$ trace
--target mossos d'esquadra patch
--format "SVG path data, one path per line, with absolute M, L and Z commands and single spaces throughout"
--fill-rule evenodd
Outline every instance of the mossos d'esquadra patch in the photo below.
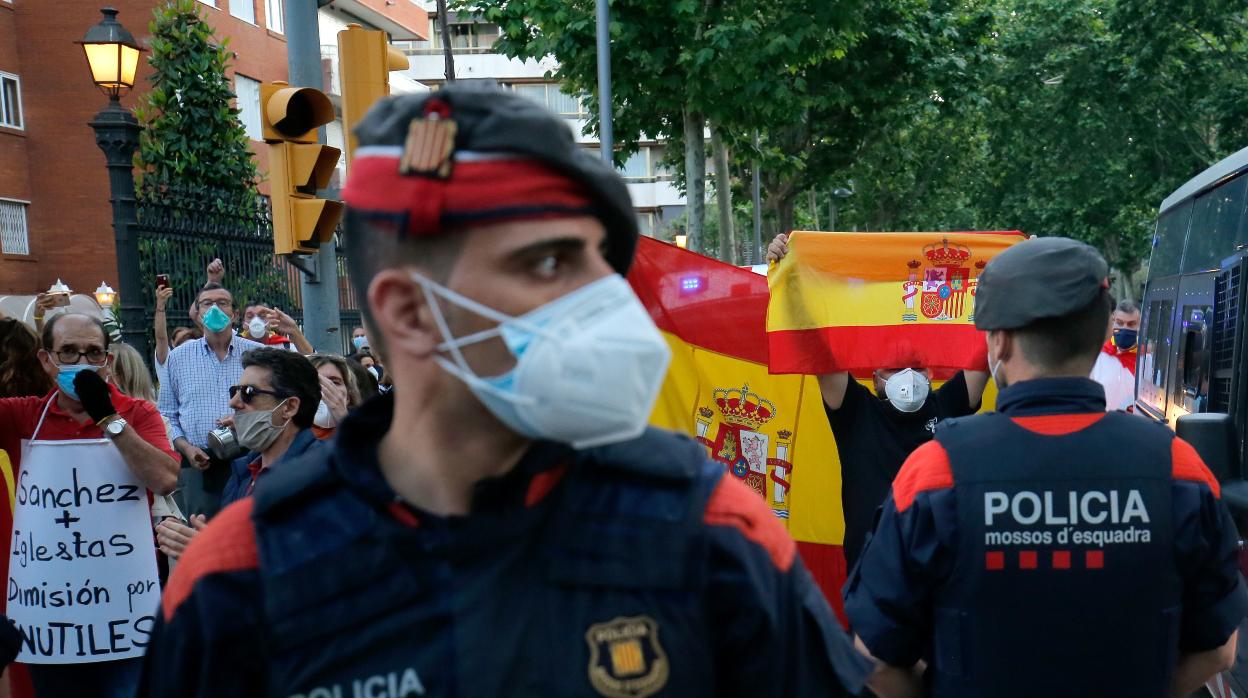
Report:
M 658 623 L 648 616 L 619 617 L 591 626 L 585 635 L 590 651 L 588 674 L 591 685 L 599 694 L 608 698 L 645 698 L 659 692 L 667 683 L 670 669 L 668 658 L 660 643 Z

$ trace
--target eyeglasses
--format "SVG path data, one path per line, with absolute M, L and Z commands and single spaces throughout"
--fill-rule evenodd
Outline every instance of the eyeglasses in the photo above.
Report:
M 65 365 L 78 364 L 80 357 L 86 357 L 88 363 L 95 365 L 102 365 L 106 360 L 108 356 L 108 352 L 102 348 L 92 347 L 84 351 L 70 348 L 58 350 L 52 352 L 57 358 L 60 363 Z
M 197 306 L 201 309 L 208 309 L 215 305 L 220 308 L 225 309 L 233 308 L 233 304 L 232 300 L 226 299 L 221 299 L 216 301 L 206 300 L 197 301 Z
M 289 397 L 275 391 L 262 389 L 249 385 L 242 386 L 234 385 L 229 388 L 229 396 L 231 400 L 237 395 L 239 395 L 243 403 L 249 405 L 257 395 L 269 395 L 275 398 L 280 398 Z

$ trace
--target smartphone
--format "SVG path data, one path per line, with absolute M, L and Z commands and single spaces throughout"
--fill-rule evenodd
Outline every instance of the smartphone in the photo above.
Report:
M 168 274 L 158 274 L 156 277 L 156 285 L 158 289 L 168 287 L 170 286 L 169 278 Z
M 65 292 L 54 292 L 54 293 L 47 294 L 52 297 L 52 307 L 68 307 L 70 304 L 70 294 Z

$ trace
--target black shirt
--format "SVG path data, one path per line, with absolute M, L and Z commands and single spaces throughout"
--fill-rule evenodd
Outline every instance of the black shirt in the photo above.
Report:
M 872 527 L 875 511 L 884 501 L 894 478 L 911 452 L 932 438 L 938 420 L 973 414 L 980 405 L 970 405 L 964 372 L 958 372 L 940 388 L 931 392 L 923 406 L 915 413 L 903 413 L 850 377 L 841 409 L 825 408 L 839 453 L 842 476 L 842 500 L 845 523 L 844 552 L 848 567 L 852 568 Z

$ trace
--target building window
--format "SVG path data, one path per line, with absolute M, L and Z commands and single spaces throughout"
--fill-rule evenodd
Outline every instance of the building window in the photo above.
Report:
M 237 18 L 252 24 L 256 23 L 255 13 L 254 0 L 229 0 L 229 10 L 231 15 Z
M 622 166 L 617 168 L 624 179 L 643 179 L 648 177 L 647 154 L 647 148 L 642 148 L 630 155 Z
M 235 79 L 236 105 L 239 110 L 239 118 L 244 127 L 249 138 L 253 140 L 262 140 L 260 93 L 260 82 L 240 74 L 236 74 Z
M 209 6 L 215 8 L 217 7 L 216 0 L 200 0 L 198 1 Z
M 18 129 L 23 128 L 23 119 L 20 94 L 20 79 L 15 75 L 0 73 L 0 125 Z
M 271 30 L 278 33 L 284 33 L 284 23 L 283 6 L 284 0 L 265 0 L 265 14 L 267 27 Z
M 27 203 L 8 200 L 0 200 L 0 253 L 18 255 L 30 255 L 29 249 L 26 213 Z
M 585 118 L 587 114 L 583 98 L 564 92 L 559 84 L 553 83 L 518 83 L 511 87 L 518 93 L 541 104 L 551 111 L 562 116 L 570 118 Z

